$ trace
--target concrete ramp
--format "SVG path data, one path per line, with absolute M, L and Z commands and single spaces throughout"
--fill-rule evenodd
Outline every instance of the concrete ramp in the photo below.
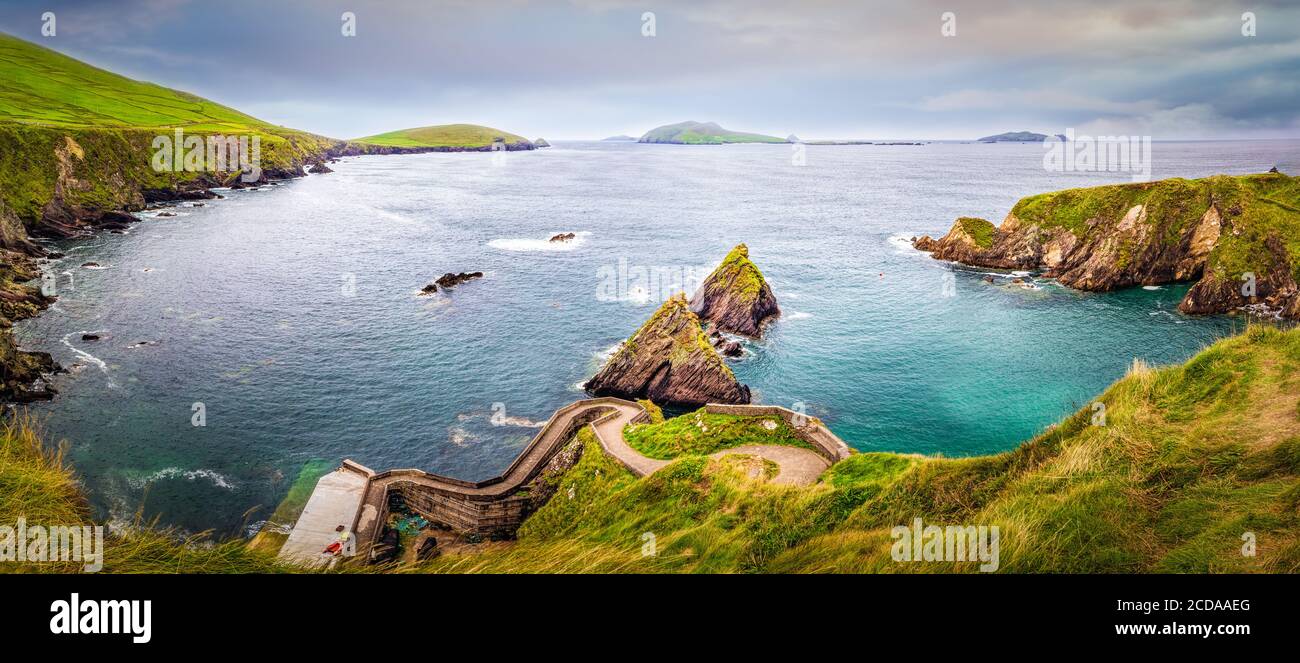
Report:
M 331 556 L 322 555 L 323 550 L 338 539 L 337 526 L 342 525 L 350 531 L 353 527 L 366 492 L 369 481 L 367 477 L 356 472 L 340 469 L 325 475 L 321 478 L 279 553 L 281 559 L 308 566 L 321 566 L 331 561 Z

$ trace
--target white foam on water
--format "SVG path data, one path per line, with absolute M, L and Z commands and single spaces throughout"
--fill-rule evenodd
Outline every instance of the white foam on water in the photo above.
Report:
M 1146 286 L 1142 286 L 1142 289 L 1152 291 L 1162 290 L 1164 288 L 1161 286 L 1148 285 Z
M 788 320 L 796 320 L 807 319 L 813 317 L 812 314 L 800 311 L 796 311 L 785 317 Z
M 912 244 L 911 239 L 911 235 L 903 234 L 895 234 L 888 237 L 887 242 L 895 249 L 895 253 L 899 255 L 908 255 L 929 256 L 927 252 L 916 249 Z
M 101 334 L 107 330 L 96 330 L 94 331 L 86 331 L 74 332 L 64 335 L 61 340 L 63 344 L 73 351 L 72 352 L 82 359 L 98 367 L 106 376 L 108 373 L 108 368 L 106 363 L 102 360 L 74 346 L 70 341 L 70 337 L 86 334 Z
M 548 239 L 558 233 L 552 233 L 545 238 L 540 239 L 524 238 L 501 238 L 490 240 L 488 246 L 501 250 L 520 252 L 555 252 L 572 251 L 583 245 L 591 234 L 589 231 L 577 231 L 573 240 L 552 242 Z
M 234 490 L 235 486 L 227 477 L 213 470 L 208 469 L 186 470 L 176 467 L 168 467 L 142 477 L 127 478 L 128 485 L 137 490 L 145 488 L 158 481 L 179 478 L 194 481 L 202 479 L 209 481 L 215 486 L 227 490 Z

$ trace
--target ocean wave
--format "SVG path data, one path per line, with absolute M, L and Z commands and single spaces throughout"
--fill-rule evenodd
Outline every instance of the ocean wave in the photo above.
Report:
M 80 358 L 98 367 L 106 376 L 108 373 L 108 366 L 104 361 L 74 346 L 69 339 L 74 336 L 78 336 L 86 334 L 103 334 L 107 330 L 95 330 L 91 331 L 79 331 L 66 334 L 61 338 L 61 342 Z
M 785 315 L 786 320 L 798 320 L 807 319 L 813 317 L 812 314 L 804 312 L 799 311 L 795 311 L 786 316 Z
M 1147 285 L 1142 287 L 1142 289 L 1152 291 L 1162 290 L 1163 288 L 1162 286 L 1154 285 Z
M 912 244 L 911 239 L 912 235 L 902 234 L 893 234 L 886 241 L 895 248 L 895 253 L 899 255 L 914 255 L 925 256 L 929 253 L 916 249 Z
M 168 467 L 144 476 L 128 477 L 127 482 L 130 487 L 137 490 L 141 490 L 158 481 L 181 478 L 191 481 L 195 481 L 201 479 L 210 481 L 214 486 L 227 490 L 234 490 L 235 486 L 227 477 L 213 470 L 208 469 L 186 470 L 176 467 Z
M 572 251 L 584 244 L 591 233 L 587 231 L 577 231 L 573 240 L 552 242 L 548 240 L 554 233 L 542 239 L 520 238 L 501 238 L 490 240 L 488 246 L 501 250 L 520 252 L 553 252 Z

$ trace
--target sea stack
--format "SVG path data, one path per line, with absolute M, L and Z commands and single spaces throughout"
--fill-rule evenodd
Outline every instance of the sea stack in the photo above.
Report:
M 730 369 L 708 341 L 698 318 L 690 309 L 684 295 L 679 293 L 668 299 L 635 334 L 620 347 L 595 376 L 583 386 L 586 390 L 597 396 L 617 396 L 627 398 L 648 398 L 657 403 L 684 406 L 697 406 L 710 403 L 747 404 L 751 399 L 749 387 L 739 383 Z
M 770 287 L 757 267 L 749 258 L 747 246 L 743 243 L 736 246 L 726 257 L 720 266 L 709 275 L 690 301 L 690 308 L 703 321 L 710 323 L 715 331 L 733 333 L 755 338 L 761 337 L 765 323 L 779 316 L 780 309 Z

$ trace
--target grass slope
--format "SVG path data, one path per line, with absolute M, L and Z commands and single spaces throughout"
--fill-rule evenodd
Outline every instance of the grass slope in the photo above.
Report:
M 230 108 L 191 94 L 128 78 L 98 68 L 38 45 L 0 33 L 0 74 L 8 84 L 0 88 L 0 121 L 51 127 L 112 127 L 133 128 L 184 127 L 195 131 L 237 133 L 256 131 L 271 133 L 303 133 L 275 126 Z
M 749 444 L 775 444 L 812 449 L 813 447 L 796 436 L 794 430 L 779 416 L 758 417 L 707 413 L 703 407 L 692 413 L 656 423 L 632 424 L 625 428 L 624 435 L 629 445 L 646 456 L 657 459 L 670 459 L 685 455 L 706 455 L 722 450 Z
M 1293 277 L 1300 281 L 1300 178 L 1276 173 L 1240 176 L 1219 175 L 1193 180 L 1174 178 L 1151 182 L 1072 189 L 1030 196 L 1022 199 L 1013 207 L 1012 214 L 1022 221 L 1047 229 L 1063 227 L 1082 239 L 1090 232 L 1092 218 L 1118 219 L 1138 203 L 1146 206 L 1148 223 L 1167 223 L 1162 241 L 1171 244 L 1178 242 L 1184 231 L 1198 223 L 1211 201 L 1226 212 L 1233 231 L 1222 234 L 1209 258 L 1207 270 L 1228 281 L 1245 272 L 1268 273 L 1274 257 L 1265 244 L 1272 236 L 1281 241 L 1289 256 Z
M 497 138 L 501 138 L 509 144 L 530 142 L 521 136 L 489 127 L 470 124 L 449 124 L 406 129 L 360 138 L 350 141 L 354 143 L 391 147 L 414 148 L 451 147 L 474 148 L 490 146 Z
M 730 131 L 712 122 L 704 123 L 691 121 L 662 126 L 651 130 L 642 136 L 639 141 L 643 143 L 700 144 L 760 143 L 787 143 L 785 139 L 759 134 Z
M 1001 531 L 1002 572 L 1300 572 L 1300 331 L 1253 325 L 1244 334 L 1217 342 L 1183 365 L 1154 369 L 1139 364 L 1097 398 L 1106 405 L 1106 425 L 1093 425 L 1091 408 L 1082 410 L 1012 451 L 990 456 L 950 459 L 879 453 L 856 454 L 827 471 L 819 484 L 803 488 L 771 484 L 747 458 L 683 455 L 660 472 L 638 479 L 604 453 L 587 428 L 577 435 L 585 450 L 577 465 L 563 476 L 555 497 L 525 522 L 514 545 L 493 545 L 479 555 L 449 555 L 418 565 L 384 570 L 412 572 L 973 572 L 974 562 L 895 563 L 890 556 L 890 529 L 918 518 L 935 525 L 997 525 Z M 46 451 L 29 429 L 11 422 L 0 433 L 0 523 L 12 523 L 21 516 L 34 523 L 78 523 L 86 518 L 80 488 L 60 455 Z M 109 540 L 107 571 L 243 572 L 284 570 L 267 554 L 238 542 L 202 543 L 142 528 Z M 0 571 L 75 571 L 69 565 L 0 565 Z M 1243 534 L 1257 537 L 1257 555 L 1241 554 Z
M 733 458 L 716 461 L 689 455 L 643 480 L 632 478 L 590 441 L 577 468 L 565 477 L 556 498 L 526 522 L 517 545 L 508 552 L 435 560 L 425 571 L 531 572 L 589 570 L 707 572 L 973 572 L 970 562 L 898 564 L 890 558 L 891 528 L 919 518 L 936 525 L 998 525 L 1001 529 L 1001 571 L 1011 572 L 1300 572 L 1300 332 L 1260 326 L 1206 349 L 1184 365 L 1157 369 L 1137 365 L 1098 398 L 1107 406 L 1106 426 L 1091 425 L 1092 410 L 1084 409 L 1010 453 L 954 460 L 879 453 L 857 454 L 828 471 L 820 484 L 804 488 L 784 487 L 749 478 Z M 1242 536 L 1249 531 L 1258 538 L 1258 556 L 1241 555 Z M 650 532 L 658 555 L 641 555 Z

